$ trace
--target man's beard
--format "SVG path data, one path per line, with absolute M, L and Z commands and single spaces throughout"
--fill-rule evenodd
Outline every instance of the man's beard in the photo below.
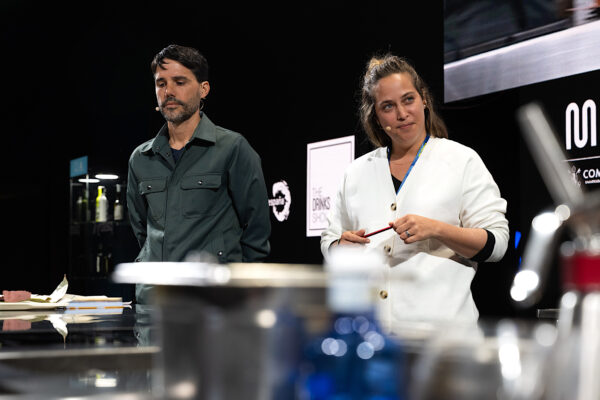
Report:
M 169 122 L 177 124 L 181 123 L 187 120 L 193 116 L 199 109 L 199 103 L 194 103 L 194 104 L 182 102 L 176 99 L 168 99 L 167 101 L 171 102 L 175 102 L 181 106 L 182 110 L 177 109 L 173 110 L 167 110 L 161 106 L 161 113 L 165 119 Z

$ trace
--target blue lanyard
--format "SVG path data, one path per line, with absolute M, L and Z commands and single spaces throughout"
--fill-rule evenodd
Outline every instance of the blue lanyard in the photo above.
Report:
M 401 189 L 409 175 L 412 169 L 416 163 L 422 152 L 425 146 L 428 141 L 430 136 L 428 135 L 427 134 L 415 157 L 411 164 L 402 181 L 396 193 L 397 194 L 399 193 Z M 392 160 L 391 159 L 390 148 L 388 147 L 387 151 L 388 163 Z

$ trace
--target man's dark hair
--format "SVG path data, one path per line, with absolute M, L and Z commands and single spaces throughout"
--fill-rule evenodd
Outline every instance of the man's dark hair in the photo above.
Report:
M 200 82 L 207 81 L 209 68 L 207 60 L 199 51 L 193 48 L 172 44 L 159 51 L 151 62 L 151 70 L 153 75 L 155 74 L 158 67 L 164 69 L 165 59 L 170 59 L 178 62 L 192 71 L 199 83 Z

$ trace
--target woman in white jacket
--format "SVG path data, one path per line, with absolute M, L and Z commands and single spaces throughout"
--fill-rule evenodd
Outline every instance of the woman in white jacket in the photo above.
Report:
M 509 236 L 508 223 L 505 217 L 506 201 L 502 199 L 497 185 L 475 150 L 448 139 L 446 126 L 434 110 L 431 92 L 407 60 L 391 55 L 381 58 L 373 58 L 368 64 L 362 87 L 361 122 L 370 140 L 377 149 L 358 158 L 347 169 L 329 217 L 329 226 L 321 236 L 321 249 L 326 259 L 334 246 L 360 245 L 369 251 L 382 252 L 387 260 L 381 272 L 378 305 L 381 320 L 398 321 L 477 321 L 479 314 L 471 294 L 470 287 L 478 262 L 501 260 L 506 250 Z M 367 234 L 389 226 L 387 230 L 372 236 Z

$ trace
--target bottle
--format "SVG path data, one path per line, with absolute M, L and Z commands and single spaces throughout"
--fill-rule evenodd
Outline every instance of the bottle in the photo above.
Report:
M 114 211 L 114 220 L 117 221 L 123 220 L 124 216 L 124 209 L 123 204 L 121 200 L 121 186 L 120 184 L 116 184 L 116 197 L 115 199 L 113 213 Z
M 104 274 L 105 276 L 109 276 L 110 270 L 112 263 L 112 252 L 111 254 L 110 250 L 104 258 Z
M 102 269 L 104 256 L 103 253 L 103 248 L 102 243 L 98 243 L 98 251 L 96 255 L 96 266 L 95 270 L 96 274 L 100 274 Z
M 308 342 L 303 350 L 302 359 L 299 366 L 296 398 L 315 400 L 406 400 L 405 383 L 402 378 L 405 374 L 405 357 L 400 341 L 389 336 L 383 332 L 375 316 L 373 290 L 369 272 L 374 270 L 379 260 L 350 248 L 333 249 L 325 267 L 329 275 L 327 304 L 331 314 L 329 329 Z
M 83 206 L 83 196 L 79 195 L 76 201 L 75 216 L 75 222 L 83 222 L 84 220 L 84 211 L 85 213 Z
M 91 218 L 91 214 L 89 204 L 88 197 L 89 199 L 89 193 L 88 189 L 83 191 L 83 196 L 81 206 L 82 211 L 81 218 L 80 222 L 89 222 Z
M 98 186 L 98 194 L 96 200 L 96 222 L 106 222 L 108 218 L 107 219 L 108 209 L 108 201 L 106 196 L 104 192 L 104 186 Z

